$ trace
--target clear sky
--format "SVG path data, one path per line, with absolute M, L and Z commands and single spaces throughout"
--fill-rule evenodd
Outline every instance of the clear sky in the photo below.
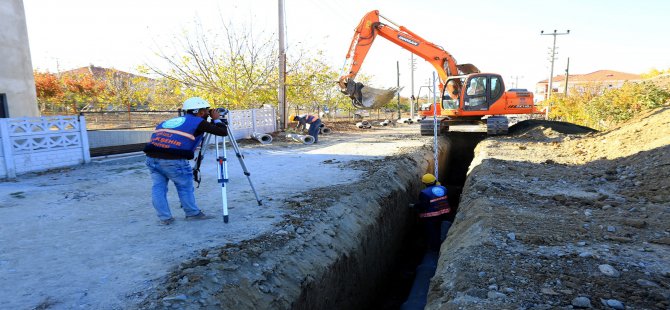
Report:
M 318 0 L 285 0 L 287 44 L 289 50 L 306 49 L 323 50 L 329 64 L 339 69 L 342 65 L 355 27 L 364 14 L 375 9 L 395 23 L 406 27 L 430 41 L 443 47 L 454 56 L 459 63 L 473 63 L 483 71 L 500 73 L 506 81 L 507 88 L 514 86 L 534 90 L 536 81 L 549 78 L 549 52 L 552 45 L 552 36 L 541 36 L 540 31 L 550 32 L 570 30 L 570 35 L 558 36 L 554 75 L 563 74 L 569 56 L 571 74 L 582 74 L 604 69 L 635 73 L 643 73 L 653 68 L 670 69 L 670 41 L 667 33 L 670 29 L 670 0 L 571 0 L 555 1 L 511 0 L 448 1 L 400 0 L 371 1 L 359 0 L 322 1 Z M 156 46 L 170 45 L 170 39 L 185 30 L 193 29 L 196 19 L 207 28 L 220 28 L 221 20 L 253 26 L 256 31 L 276 34 L 278 25 L 278 0 L 68 0 L 24 0 L 33 67 L 40 70 L 66 70 L 91 64 L 134 72 L 138 65 L 155 62 Z M 379 37 L 375 42 L 360 72 L 374 77 L 372 86 L 387 87 L 396 86 L 396 61 L 400 62 L 400 85 L 404 86 L 403 95 L 408 96 L 411 88 L 409 52 Z M 416 93 L 421 85 L 427 85 L 433 71 L 431 65 L 418 58 L 414 86 Z

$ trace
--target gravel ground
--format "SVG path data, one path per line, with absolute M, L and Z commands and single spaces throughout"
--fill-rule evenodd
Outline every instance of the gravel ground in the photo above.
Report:
M 162 288 L 167 277 L 182 263 L 199 256 L 208 249 L 248 244 L 251 251 L 263 250 L 257 244 L 268 244 L 263 236 L 284 233 L 283 227 L 296 211 L 294 203 L 287 202 L 317 189 L 332 188 L 362 180 L 367 162 L 375 162 L 397 153 L 399 149 L 423 144 L 422 140 L 394 139 L 392 130 L 379 128 L 371 131 L 336 132 L 320 138 L 320 144 L 308 146 L 279 139 L 269 146 L 247 141 L 239 142 L 252 180 L 264 204 L 259 207 L 239 163 L 229 147 L 229 176 L 228 199 L 230 222 L 226 225 L 220 219 L 192 222 L 184 221 L 175 191 L 171 184 L 168 199 L 177 220 L 174 225 L 160 226 L 151 206 L 151 182 L 142 154 L 113 159 L 98 159 L 87 165 L 20 176 L 17 181 L 0 181 L 0 271 L 0 309 L 124 309 L 143 301 L 146 292 Z M 221 187 L 216 181 L 215 151 L 209 150 L 203 163 L 201 187 L 196 189 L 197 203 L 207 213 L 221 215 Z M 405 126 L 401 131 L 412 132 L 419 130 Z M 392 135 L 381 141 L 378 135 Z
M 432 282 L 427 309 L 562 309 L 585 308 L 610 309 L 670 309 L 670 108 L 656 110 L 609 132 L 583 134 L 583 128 L 562 124 L 540 123 L 518 130 L 511 136 L 488 139 L 478 145 L 461 200 L 459 212 L 443 247 L 437 273 Z

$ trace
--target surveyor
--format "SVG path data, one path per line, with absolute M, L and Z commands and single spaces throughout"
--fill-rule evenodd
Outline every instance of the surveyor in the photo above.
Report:
M 308 134 L 314 138 L 314 143 L 317 143 L 318 141 L 319 128 L 321 124 L 321 119 L 317 116 L 305 114 L 306 115 L 290 115 L 289 120 L 299 122 L 295 128 L 297 130 L 301 130 L 305 129 L 307 123 L 310 125 L 308 132 Z
M 174 222 L 167 200 L 168 183 L 170 179 L 175 185 L 186 220 L 201 220 L 215 218 L 202 212 L 196 204 L 194 192 L 193 173 L 189 160 L 194 158 L 194 152 L 206 132 L 219 136 L 228 136 L 226 125 L 221 121 L 219 112 L 214 109 L 210 109 L 210 104 L 204 99 L 197 97 L 193 97 L 183 101 L 184 116 L 168 119 L 158 125 L 144 149 L 147 157 L 146 164 L 150 171 L 153 183 L 152 190 L 152 202 L 161 224 L 168 225 Z M 207 122 L 208 115 L 212 120 L 213 125 Z
M 434 251 L 439 251 L 442 240 L 442 229 L 443 223 L 451 210 L 448 202 L 447 189 L 440 185 L 433 174 L 428 173 L 422 176 L 422 183 L 427 187 L 419 193 L 419 201 L 415 206 L 426 236 L 428 243 L 429 250 Z

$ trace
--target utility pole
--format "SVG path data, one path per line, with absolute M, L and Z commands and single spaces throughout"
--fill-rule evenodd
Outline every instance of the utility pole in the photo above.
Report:
M 410 118 L 414 118 L 416 99 L 414 96 L 414 73 L 416 66 L 415 60 L 413 56 L 413 53 L 410 53 L 411 57 L 410 59 L 411 83 L 411 93 L 410 100 L 411 98 L 410 113 Z
M 552 35 L 553 37 L 553 44 L 551 54 L 551 67 L 549 80 L 548 89 L 548 93 L 546 99 L 550 99 L 553 89 L 553 74 L 555 57 L 556 51 L 555 53 L 556 43 L 556 36 L 561 35 L 566 35 L 570 33 L 570 30 L 566 30 L 568 31 L 564 33 L 559 33 L 555 30 L 551 33 L 544 34 L 544 32 L 542 29 L 541 34 L 542 35 Z
M 518 85 L 518 80 L 519 78 L 523 78 L 525 76 L 512 76 L 510 77 L 516 81 L 513 83 L 513 87 L 511 88 L 516 88 L 520 87 Z
M 401 117 L 400 100 L 400 91 L 399 93 L 400 86 L 400 82 L 399 84 L 400 79 L 399 66 L 399 61 L 397 61 L 397 88 L 398 86 L 397 97 L 398 115 L 398 119 L 402 118 Z
M 286 75 L 286 63 L 285 40 L 284 9 L 284 0 L 278 0 L 278 4 L 279 36 L 279 79 L 278 98 L 279 102 L 280 124 L 280 129 L 284 131 L 287 127 L 287 117 L 286 94 L 286 87 L 285 83 Z
M 569 56 L 567 59 L 567 64 L 565 72 L 565 79 L 564 96 L 567 97 L 568 95 L 568 88 L 569 70 Z

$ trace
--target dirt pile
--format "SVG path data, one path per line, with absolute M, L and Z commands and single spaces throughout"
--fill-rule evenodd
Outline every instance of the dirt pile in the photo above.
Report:
M 670 309 L 670 108 L 653 111 L 612 131 L 577 135 L 561 133 L 564 125 L 538 124 L 519 130 L 510 136 L 486 140 L 477 147 L 461 199 L 458 215 L 442 248 L 440 264 L 431 284 L 427 309 L 561 309 L 584 308 L 613 309 Z M 568 126 L 570 130 L 582 131 L 582 128 Z

